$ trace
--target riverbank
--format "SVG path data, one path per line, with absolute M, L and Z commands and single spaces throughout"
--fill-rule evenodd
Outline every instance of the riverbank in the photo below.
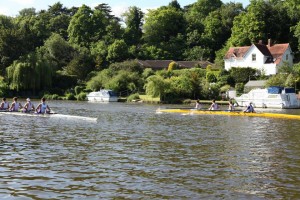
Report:
M 151 103 L 158 104 L 163 103 L 160 100 L 160 98 L 154 98 L 149 95 L 139 95 L 140 99 L 140 102 L 147 103 Z M 182 100 L 182 103 L 176 103 L 179 104 L 195 104 L 196 102 L 196 100 L 186 99 L 187 100 Z M 228 100 L 216 100 L 216 103 L 220 105 L 228 105 Z M 212 100 L 200 100 L 201 104 L 211 104 L 212 102 Z

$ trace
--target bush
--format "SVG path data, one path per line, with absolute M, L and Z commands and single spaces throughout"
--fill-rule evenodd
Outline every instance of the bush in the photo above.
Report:
M 53 94 L 51 97 L 51 99 L 56 100 L 58 100 L 59 99 L 59 95 L 57 94 Z
M 76 100 L 76 98 L 74 94 L 70 93 L 69 93 L 67 94 L 66 95 L 66 100 Z
M 242 94 L 244 91 L 244 84 L 242 83 L 237 83 L 235 86 L 235 88 L 237 92 L 237 94 Z
M 75 94 L 78 95 L 83 91 L 84 87 L 81 86 L 77 86 L 73 89 L 75 90 Z
M 131 101 L 140 99 L 139 94 L 137 93 L 133 94 L 132 93 L 129 97 L 128 95 L 127 102 L 133 102 Z
M 86 93 L 82 92 L 81 93 L 77 95 L 77 99 L 78 101 L 82 101 L 86 100 L 86 95 L 87 97 Z

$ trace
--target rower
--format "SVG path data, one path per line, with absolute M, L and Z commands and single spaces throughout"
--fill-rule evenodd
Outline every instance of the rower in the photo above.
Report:
M 212 103 L 208 110 L 219 110 L 219 106 L 215 101 L 213 98 Z
M 38 106 L 37 105 L 36 112 L 39 113 L 46 114 L 44 113 L 50 114 L 51 109 L 49 107 L 46 103 L 45 101 L 47 100 L 43 97 L 41 100 L 41 102 Z
M 195 109 L 200 110 L 202 106 L 201 107 L 200 100 L 197 100 L 196 102 Z
M 14 96 L 13 101 L 10 108 L 9 107 L 9 111 L 20 111 L 18 110 L 23 108 L 22 107 L 21 103 L 19 103 L 17 102 L 18 98 L 16 96 L 15 98 Z
M 245 108 L 244 112 L 249 113 L 255 113 L 254 106 L 253 108 L 252 102 L 250 102 L 246 109 Z
M 0 105 L 0 110 L 8 110 L 9 108 L 9 103 L 7 102 L 5 96 L 4 98 L 3 96 L 2 101 Z
M 33 104 L 31 102 L 30 98 L 27 98 L 26 101 L 27 101 L 25 105 L 24 104 L 23 112 L 30 112 L 35 110 L 35 108 Z
M 229 101 L 228 110 L 231 111 L 235 110 L 234 104 L 233 104 L 232 100 Z

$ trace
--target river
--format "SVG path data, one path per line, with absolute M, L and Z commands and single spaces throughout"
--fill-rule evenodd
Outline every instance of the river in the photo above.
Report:
M 98 117 L 97 122 L 65 117 L 37 117 L 6 115 L 0 115 L 0 123 L 1 127 L 0 136 L 0 199 L 137 199 L 300 199 L 300 120 L 275 119 L 251 117 L 220 116 L 206 115 L 183 115 L 172 113 L 159 114 L 155 112 L 159 105 L 132 104 L 122 103 L 96 103 L 65 101 L 50 101 L 49 106 L 55 111 L 62 114 L 92 117 Z M 300 110 L 285 111 L 295 114 L 300 114 Z

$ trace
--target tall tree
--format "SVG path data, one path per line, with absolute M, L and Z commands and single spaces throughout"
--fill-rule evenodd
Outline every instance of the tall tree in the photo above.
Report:
M 181 59 L 183 51 L 183 48 L 185 44 L 184 40 L 185 32 L 185 26 L 186 22 L 183 15 L 183 12 L 179 11 L 172 7 L 162 7 L 155 10 L 150 10 L 146 17 L 144 26 L 143 27 L 144 33 L 143 37 L 146 43 L 150 46 L 154 46 L 168 52 L 173 56 L 168 59 Z
M 93 12 L 90 7 L 86 6 L 87 5 L 82 5 L 76 13 L 72 18 L 69 25 L 68 30 L 69 41 L 71 44 L 75 44 L 86 47 L 90 45 L 93 31 L 93 27 L 91 17 L 93 13 Z
M 140 8 L 133 6 L 135 7 L 131 7 L 121 16 L 124 17 L 124 21 L 126 25 L 124 36 L 125 42 L 129 45 L 136 45 L 140 43 L 140 40 L 142 36 L 142 29 L 144 13 L 142 12 Z

